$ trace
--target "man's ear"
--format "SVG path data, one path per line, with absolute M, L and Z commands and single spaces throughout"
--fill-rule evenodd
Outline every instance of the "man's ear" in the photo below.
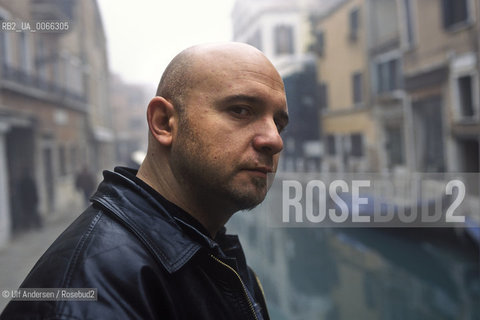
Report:
M 150 102 L 147 109 L 147 119 L 150 131 L 153 136 L 161 145 L 166 146 L 170 146 L 172 142 L 173 133 L 176 122 L 175 115 L 175 111 L 173 105 L 169 101 L 164 98 L 160 96 L 155 96 Z

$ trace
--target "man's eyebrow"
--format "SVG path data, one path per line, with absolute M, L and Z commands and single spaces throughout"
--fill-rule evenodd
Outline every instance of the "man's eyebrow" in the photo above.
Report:
M 236 94 L 234 95 L 228 96 L 221 100 L 222 105 L 223 104 L 230 104 L 240 102 L 246 102 L 254 104 L 261 103 L 262 101 L 263 100 L 257 97 L 245 94 Z

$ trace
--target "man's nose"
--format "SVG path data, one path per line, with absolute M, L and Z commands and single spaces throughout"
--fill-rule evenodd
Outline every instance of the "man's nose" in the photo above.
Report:
M 268 153 L 274 155 L 280 152 L 283 148 L 283 141 L 278 130 L 277 126 L 273 120 L 266 120 L 259 124 L 257 129 L 258 131 L 253 140 L 253 145 L 255 149 L 261 152 Z

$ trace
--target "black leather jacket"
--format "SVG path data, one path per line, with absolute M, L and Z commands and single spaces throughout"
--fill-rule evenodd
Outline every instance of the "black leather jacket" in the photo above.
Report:
M 114 172 L 104 171 L 104 179 L 92 199 L 93 204 L 57 239 L 36 264 L 21 286 L 28 288 L 98 288 L 98 301 L 60 301 L 10 302 L 1 315 L 0 319 L 190 319 L 269 319 L 262 292 L 254 274 L 247 266 L 244 255 L 237 237 L 221 233 L 213 240 L 200 231 L 198 227 L 171 212 L 180 209 L 165 200 L 161 201 L 153 194 L 135 182 L 134 172 L 117 167 Z

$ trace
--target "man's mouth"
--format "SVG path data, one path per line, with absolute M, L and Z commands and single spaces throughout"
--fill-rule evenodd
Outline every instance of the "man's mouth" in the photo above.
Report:
M 267 177 L 268 172 L 269 173 L 273 173 L 273 168 L 271 167 L 263 166 L 259 166 L 257 167 L 242 169 L 254 175 L 255 175 L 263 177 Z

